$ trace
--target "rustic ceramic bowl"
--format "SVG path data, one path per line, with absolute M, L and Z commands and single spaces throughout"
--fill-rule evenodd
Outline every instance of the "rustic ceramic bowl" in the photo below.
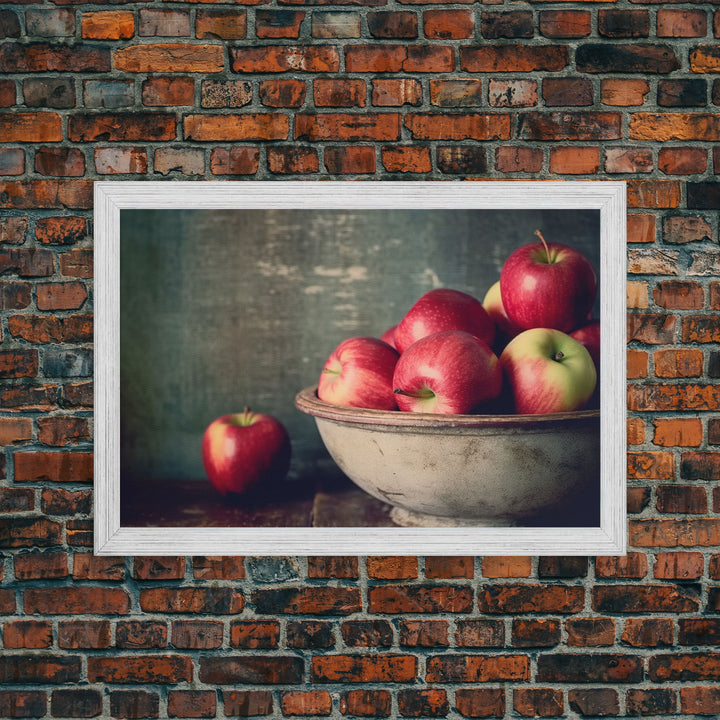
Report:
M 371 495 L 394 506 L 392 520 L 401 525 L 430 526 L 479 525 L 516 525 L 528 518 L 556 517 L 560 512 L 559 524 L 575 525 L 572 516 L 563 524 L 563 513 L 573 513 L 573 502 L 582 502 L 585 497 L 599 503 L 600 426 L 598 409 L 543 415 L 441 415 L 362 409 L 333 405 L 319 400 L 314 385 L 297 394 L 294 405 L 301 411 L 314 417 L 322 439 L 333 460 L 353 482 Z

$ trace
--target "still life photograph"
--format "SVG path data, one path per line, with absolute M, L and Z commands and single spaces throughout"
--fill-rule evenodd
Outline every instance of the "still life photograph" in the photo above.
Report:
M 391 554 L 420 543 L 425 554 L 469 547 L 479 552 L 584 552 L 624 546 L 624 272 L 623 183 L 462 183 L 300 183 L 174 184 L 172 200 L 162 183 L 96 183 L 98 231 L 108 230 L 97 246 L 101 271 L 96 279 L 99 428 L 109 440 L 96 461 L 96 502 L 102 522 L 96 532 L 96 553 L 177 551 L 296 553 L 304 547 L 318 553 L 381 551 Z

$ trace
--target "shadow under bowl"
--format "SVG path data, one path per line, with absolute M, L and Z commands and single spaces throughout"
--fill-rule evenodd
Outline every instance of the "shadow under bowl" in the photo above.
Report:
M 396 524 L 412 526 L 503 526 L 523 524 L 524 519 L 547 516 L 553 525 L 577 526 L 577 515 L 587 514 L 588 503 L 599 519 L 600 441 L 600 410 L 587 410 L 541 415 L 445 415 L 353 408 L 325 403 L 318 398 L 315 385 L 296 394 L 295 407 L 314 418 L 323 443 L 333 460 L 354 483 L 374 497 L 395 507 L 392 516 Z

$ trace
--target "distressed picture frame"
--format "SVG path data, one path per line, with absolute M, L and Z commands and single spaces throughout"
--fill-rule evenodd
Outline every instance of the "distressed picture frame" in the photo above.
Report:
M 625 368 L 626 190 L 624 182 L 535 182 L 513 181 L 443 182 L 139 182 L 95 182 L 95 283 L 95 434 L 94 553 L 101 555 L 345 555 L 570 555 L 623 554 L 626 550 Z M 600 458 L 597 522 L 582 527 L 558 524 L 523 526 L 405 527 L 398 526 L 306 527 L 295 526 L 253 527 L 183 525 L 165 526 L 123 524 L 121 512 L 123 445 L 121 435 L 122 316 L 133 297 L 121 292 L 122 273 L 133 274 L 133 264 L 121 249 L 123 225 L 134 211 L 164 211 L 168 217 L 189 211 L 225 212 L 274 211 L 424 213 L 500 212 L 512 218 L 529 211 L 555 212 L 584 211 L 598 213 L 597 245 L 602 357 L 600 376 Z M 318 375 L 317 358 L 328 356 L 334 342 L 327 341 L 307 371 L 307 377 Z M 145 272 L 152 278 L 152 263 L 144 263 Z M 243 233 L 243 223 L 237 223 L 234 232 Z M 160 374 L 173 373 L 171 363 Z

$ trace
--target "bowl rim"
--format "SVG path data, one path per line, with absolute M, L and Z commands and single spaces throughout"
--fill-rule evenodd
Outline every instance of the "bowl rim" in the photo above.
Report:
M 336 405 L 320 400 L 317 395 L 317 385 L 312 385 L 298 392 L 295 398 L 295 407 L 302 412 L 318 418 L 339 422 L 383 426 L 406 427 L 453 428 L 462 427 L 470 428 L 493 427 L 515 428 L 544 426 L 556 423 L 563 425 L 585 421 L 596 422 L 600 417 L 600 409 L 581 410 L 559 413 L 531 415 L 527 414 L 445 414 L 404 412 L 397 410 L 389 411 Z

